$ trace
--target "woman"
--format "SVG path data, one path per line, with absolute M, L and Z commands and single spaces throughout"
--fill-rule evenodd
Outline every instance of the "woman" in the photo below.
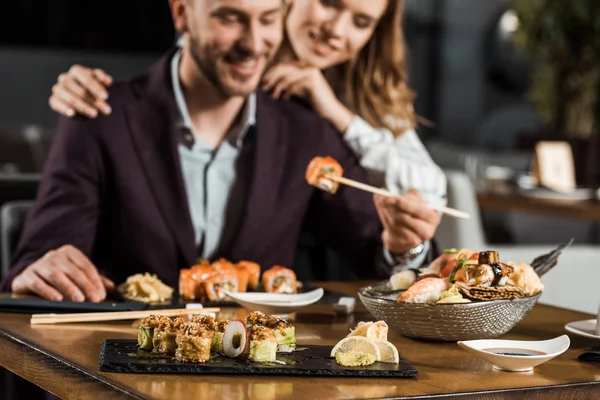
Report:
M 372 183 L 399 194 L 409 189 L 416 189 L 427 203 L 440 206 L 445 205 L 446 183 L 444 174 L 432 160 L 415 132 L 415 115 L 412 103 L 414 97 L 406 82 L 405 52 L 402 31 L 403 0 L 294 0 L 290 6 L 285 25 L 287 39 L 282 46 L 276 62 L 265 75 L 263 89 L 270 91 L 275 98 L 302 97 L 312 105 L 315 111 L 335 126 L 372 176 Z M 111 85 L 112 79 L 104 71 L 76 66 L 60 76 L 50 99 L 50 107 L 69 118 L 78 112 L 93 118 L 100 112 L 104 114 L 110 113 L 105 86 Z

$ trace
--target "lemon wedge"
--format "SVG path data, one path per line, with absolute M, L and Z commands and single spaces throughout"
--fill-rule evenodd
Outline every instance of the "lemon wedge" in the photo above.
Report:
M 331 357 L 336 358 L 337 353 L 361 353 L 369 355 L 374 355 L 376 360 L 380 360 L 381 354 L 378 346 L 373 340 L 360 336 L 353 336 L 344 338 L 337 343 L 333 348 L 330 354 Z
M 379 350 L 380 356 L 376 361 L 399 364 L 400 360 L 399 354 L 397 348 L 390 342 L 386 340 L 376 339 L 371 340 L 375 343 Z

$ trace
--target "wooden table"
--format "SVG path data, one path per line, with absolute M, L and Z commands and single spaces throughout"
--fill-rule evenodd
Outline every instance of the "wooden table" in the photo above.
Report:
M 273 399 L 399 398 L 424 399 L 444 394 L 453 399 L 468 398 L 495 399 L 600 399 L 600 366 L 576 361 L 577 356 L 586 348 L 594 344 L 592 340 L 571 336 L 572 344 L 567 352 L 527 373 L 513 373 L 494 370 L 491 365 L 471 355 L 453 343 L 422 342 L 401 337 L 390 331 L 389 339 L 398 347 L 400 354 L 419 370 L 419 377 L 406 379 L 368 378 L 323 378 L 267 376 L 172 375 L 103 373 L 98 371 L 100 345 L 108 338 L 136 338 L 136 331 L 130 322 L 36 326 L 28 325 L 29 315 L 0 314 L 0 365 L 62 398 L 69 399 L 85 398 L 120 399 L 206 399 L 235 398 L 268 400 Z M 315 305 L 305 312 L 295 315 L 298 343 L 333 345 L 361 320 L 371 319 L 362 306 L 352 316 L 334 316 L 329 305 Z M 537 305 L 533 310 L 506 338 L 531 340 L 552 338 L 564 333 L 563 324 L 573 320 L 590 319 L 589 315 L 541 305 Z M 338 292 L 354 294 L 361 283 L 330 283 L 322 285 Z M 227 308 L 220 318 L 244 317 L 245 310 Z
M 515 192 L 484 192 L 477 195 L 478 202 L 480 207 L 485 210 L 489 210 L 509 212 L 522 212 L 534 214 L 540 214 L 558 217 L 583 219 L 589 221 L 593 221 L 600 222 L 600 202 L 593 200 L 570 200 L 537 198 L 522 196 Z

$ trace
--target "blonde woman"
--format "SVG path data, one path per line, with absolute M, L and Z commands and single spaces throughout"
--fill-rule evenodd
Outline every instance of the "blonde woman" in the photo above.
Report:
M 433 162 L 414 129 L 416 124 L 412 92 L 407 85 L 405 49 L 402 31 L 403 0 L 292 0 L 287 14 L 285 27 L 287 39 L 282 46 L 277 61 L 264 76 L 263 87 L 275 97 L 287 98 L 294 96 L 303 98 L 323 117 L 331 122 L 360 159 L 363 166 L 371 175 L 373 184 L 385 187 L 394 193 L 421 196 L 428 203 L 441 206 L 446 204 L 446 179 L 440 168 Z M 77 112 L 94 119 L 99 114 L 110 114 L 106 88 L 113 79 L 102 70 L 73 66 L 68 72 L 60 75 L 49 102 L 54 110 L 66 116 L 74 116 Z

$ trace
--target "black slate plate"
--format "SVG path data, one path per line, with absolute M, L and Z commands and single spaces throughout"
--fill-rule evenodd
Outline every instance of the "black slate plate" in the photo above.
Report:
M 55 301 L 33 298 L 0 298 L 0 312 L 9 313 L 24 313 L 28 314 L 47 313 L 67 313 L 90 312 L 123 311 L 138 311 L 146 309 L 149 305 L 137 302 L 103 302 L 99 303 L 85 302 L 80 303 L 67 301 Z
M 162 373 L 185 374 L 253 374 L 276 375 L 321 376 L 361 377 L 398 377 L 403 378 L 414 377 L 418 375 L 418 371 L 403 359 L 397 364 L 377 362 L 367 367 L 344 367 L 337 364 L 335 360 L 329 357 L 331 346 L 308 346 L 306 350 L 291 353 L 278 355 L 278 359 L 290 363 L 285 365 L 272 363 L 266 364 L 254 363 L 241 359 L 233 359 L 225 357 L 217 357 L 204 364 L 198 363 L 185 363 L 166 358 L 138 357 L 131 355 L 142 353 L 137 350 L 137 341 L 129 339 L 107 339 L 102 346 L 100 355 L 99 370 L 103 372 L 128 373 Z
M 170 302 L 158 304 L 150 304 L 139 302 L 126 300 L 119 296 L 115 293 L 111 293 L 108 300 L 100 303 L 84 302 L 80 303 L 67 301 L 53 301 L 35 298 L 0 298 L 0 313 L 16 313 L 27 314 L 50 313 L 78 313 L 91 312 L 124 311 L 156 310 L 177 308 L 184 307 L 187 302 L 181 301 L 176 297 Z M 344 295 L 325 289 L 323 297 L 317 303 L 335 303 Z M 203 307 L 238 307 L 239 305 L 234 302 L 204 302 Z M 307 292 L 316 289 L 316 287 L 310 286 L 305 286 L 303 292 Z

